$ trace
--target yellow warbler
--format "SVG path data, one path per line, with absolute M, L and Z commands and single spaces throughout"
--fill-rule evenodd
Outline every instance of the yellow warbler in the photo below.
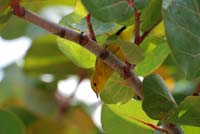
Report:
M 96 94 L 98 97 L 98 93 L 102 90 L 104 85 L 108 79 L 111 74 L 113 73 L 113 69 L 111 68 L 106 64 L 99 58 L 97 58 L 95 66 L 95 70 L 91 78 L 91 86 L 93 90 Z M 114 43 L 110 43 L 112 44 L 105 44 L 105 48 L 111 52 L 119 58 L 120 60 L 125 61 L 126 59 L 126 58 L 123 53 L 121 48 L 118 44 Z M 119 30 L 116 34 L 117 36 L 118 34 L 120 38 L 125 41 L 130 41 L 130 40 L 132 36 L 133 28 L 131 25 L 124 30 L 123 28 Z

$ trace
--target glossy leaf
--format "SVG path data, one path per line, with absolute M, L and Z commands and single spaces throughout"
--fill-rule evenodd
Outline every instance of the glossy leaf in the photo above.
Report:
M 118 44 L 121 48 L 123 52 L 129 63 L 134 64 L 140 63 L 144 58 L 144 54 L 142 49 L 138 46 L 133 43 L 125 41 L 123 40 L 127 40 L 122 38 L 124 37 L 118 38 L 118 36 L 114 35 L 113 35 L 111 36 L 107 39 L 105 44 Z M 128 36 L 127 34 L 125 38 Z
M 200 31 L 197 29 L 200 29 L 199 20 L 200 1 L 198 0 L 176 0 L 172 1 L 170 0 L 165 0 L 163 3 L 163 16 L 168 42 L 173 55 L 177 63 L 184 72 L 187 78 L 190 79 L 196 79 L 200 78 L 200 53 L 199 55 L 200 47 Z
M 174 115 L 170 117 L 169 121 L 172 122 L 179 124 L 186 125 L 198 126 L 198 127 L 200 126 L 199 121 L 200 123 L 200 106 L 199 108 L 200 102 L 200 97 L 198 96 L 189 96 L 191 97 L 187 97 L 184 101 L 183 100 L 179 106 L 178 110 L 174 113 Z
M 102 22 L 92 17 L 91 18 L 91 22 L 94 32 L 96 36 L 99 35 L 105 34 L 105 33 L 110 31 L 115 28 L 115 24 L 114 23 Z M 76 23 L 73 23 L 72 26 L 73 28 L 77 29 L 82 32 L 84 32 L 88 34 L 89 33 L 88 31 L 88 27 L 86 21 L 86 20 L 84 17 L 80 22 Z
M 113 73 L 106 82 L 100 95 L 101 98 L 104 103 L 111 104 L 121 103 L 125 103 L 129 101 L 134 95 L 133 90 L 127 85 L 126 84 L 123 79 L 124 78 L 121 78 L 119 74 L 115 73 Z
M 80 67 L 85 68 L 92 68 L 94 67 L 96 58 L 95 55 L 90 52 L 86 49 L 82 47 L 78 44 L 75 43 L 71 41 L 60 38 L 57 39 L 58 46 L 63 53 L 75 64 Z
M 2 110 L 0 110 L 0 133 L 3 134 L 24 134 L 24 127 L 22 123 L 13 113 Z
M 144 60 L 138 64 L 137 64 L 135 68 L 135 72 L 140 76 L 145 76 L 151 73 L 161 65 L 167 57 L 169 55 L 170 51 L 166 41 L 160 38 L 154 37 L 148 37 L 148 38 L 144 40 L 144 41 L 141 45 L 141 47 L 144 51 Z
M 171 94 L 168 90 L 160 76 L 152 74 L 144 78 L 143 83 L 142 94 L 143 92 L 144 97 L 143 101 L 142 106 L 147 115 L 153 119 L 164 120 L 166 120 L 177 108 L 176 102 Z
M 146 115 L 142 109 L 141 102 L 133 100 L 130 101 L 124 104 L 119 105 L 109 104 L 104 104 L 102 108 L 101 117 L 102 126 L 106 134 L 123 134 L 121 133 L 128 134 L 132 134 L 135 132 L 137 132 L 139 134 L 145 133 L 146 134 L 151 134 L 153 133 L 153 129 L 149 128 L 151 127 L 146 126 L 140 122 L 134 119 L 136 119 L 148 122 L 153 124 L 157 122 L 151 119 Z
M 100 0 L 102 1 L 94 0 L 82 0 L 83 3 L 87 10 L 96 18 L 102 21 L 109 22 L 124 21 L 128 19 L 132 16 L 133 13 L 133 9 L 129 6 L 127 1 L 125 0 Z
M 162 0 L 149 0 L 148 3 L 148 4 L 144 9 L 142 12 L 142 14 L 141 18 L 143 21 L 142 25 L 141 26 L 141 30 L 144 31 L 142 32 L 147 31 L 153 27 L 161 18 Z
M 142 61 L 144 58 L 144 54 L 142 49 L 138 46 L 130 42 L 126 42 L 122 40 L 120 40 L 119 45 L 121 46 L 122 50 L 123 51 L 125 56 L 126 56 L 128 62 L 132 64 L 137 64 L 141 62 L 142 62 Z
M 137 9 L 142 9 L 147 6 L 148 2 L 148 0 L 131 0 L 135 2 L 134 3 Z

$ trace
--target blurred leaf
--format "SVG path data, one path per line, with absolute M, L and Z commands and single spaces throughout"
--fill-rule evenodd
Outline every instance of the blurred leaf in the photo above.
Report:
M 149 0 L 148 4 L 144 9 L 142 12 L 141 17 L 141 18 L 143 21 L 142 26 L 141 24 L 141 29 L 143 32 L 147 31 L 153 27 L 161 18 L 161 14 L 162 0 Z
M 58 37 L 57 40 L 58 46 L 63 53 L 75 64 L 80 67 L 85 68 L 92 68 L 94 67 L 96 58 L 94 54 L 90 52 L 86 49 L 81 46 L 80 45 L 68 40 L 63 39 Z
M 133 9 L 129 6 L 127 1 L 125 0 L 106 0 L 102 1 L 92 0 L 82 0 L 83 3 L 86 8 L 92 15 L 93 16 L 98 19 L 102 21 L 109 22 L 124 21 L 130 18 L 133 14 Z
M 124 103 L 128 102 L 134 95 L 133 90 L 127 85 L 126 84 L 123 79 L 124 78 L 121 78 L 119 74 L 115 73 L 113 73 L 106 82 L 100 95 L 102 101 L 105 103 L 109 104 Z
M 31 124 L 32 123 L 37 120 L 37 116 L 28 110 L 22 107 L 16 106 L 12 106 L 5 109 L 7 109 L 7 110 L 12 112 L 13 113 L 22 121 L 25 126 L 27 126 Z
M 1 31 L 1 37 L 3 37 L 5 39 L 14 39 L 19 37 L 25 34 L 26 34 L 26 29 L 28 25 L 27 21 L 26 23 L 25 20 L 19 18 L 15 16 L 12 16 L 4 27 Z
M 55 76 L 57 80 L 58 79 L 61 79 L 66 78 L 67 75 L 77 73 L 78 68 L 71 63 L 60 51 L 57 46 L 56 40 L 56 36 L 50 35 L 45 35 L 33 40 L 32 44 L 25 57 L 24 67 L 23 68 L 25 72 L 29 75 L 34 76 L 38 76 L 44 74 L 51 74 Z
M 155 121 L 151 119 L 146 115 L 142 109 L 141 104 L 141 102 L 133 100 L 132 100 L 124 104 L 119 105 L 109 104 L 104 104 L 102 108 L 101 119 L 102 125 L 104 130 L 106 134 L 132 134 L 135 132 L 139 134 L 152 134 L 153 132 L 153 130 L 149 127 L 135 120 L 134 118 L 147 122 L 153 123 L 157 123 Z
M 10 3 L 11 3 L 12 0 L 0 0 L 0 11 L 4 8 L 5 8 L 6 5 Z
M 23 5 L 23 6 L 36 12 L 37 12 L 44 8 L 52 6 L 62 6 L 60 5 L 65 6 L 73 6 L 75 4 L 76 0 L 72 0 L 68 1 L 64 0 L 55 0 L 57 1 L 53 0 L 21 0 L 21 5 Z
M 142 9 L 146 7 L 148 3 L 148 0 L 131 0 L 135 2 L 134 3 L 137 9 Z
M 178 104 L 182 102 L 187 96 L 191 96 L 193 93 L 197 85 L 196 83 L 184 80 L 181 80 L 177 82 L 176 83 L 175 87 L 172 93 L 175 99 Z
M 10 8 L 7 8 L 2 11 L 0 9 L 0 25 L 1 25 L 7 22 L 10 18 L 13 13 Z
M 154 37 L 147 37 L 141 45 L 140 45 L 142 49 L 143 49 L 145 54 L 144 59 L 143 61 L 136 65 L 135 70 L 136 74 L 140 76 L 145 76 L 151 73 L 161 65 L 167 57 L 169 55 L 170 51 L 166 41 L 160 38 Z
M 76 0 L 76 2 L 74 12 L 79 15 L 83 17 L 87 15 L 87 11 L 84 6 L 81 0 Z
M 58 109 L 58 104 L 56 100 L 55 93 L 55 92 L 57 89 L 57 83 L 45 83 L 37 79 L 30 79 L 29 82 L 30 85 L 32 85 L 32 87 L 28 87 L 30 88 L 26 89 L 25 95 L 25 101 L 27 108 L 31 110 L 31 111 L 40 115 L 47 116 L 52 116 Z
M 8 67 L 4 69 L 4 78 L 0 83 L 0 102 L 4 102 L 10 99 L 17 98 L 23 99 L 24 97 L 24 93 L 27 86 L 27 80 L 25 76 L 22 71 L 17 65 L 13 64 L 14 65 L 8 66 Z
M 82 108 L 78 107 L 73 107 L 68 111 L 67 111 L 65 115 L 59 120 L 52 119 L 43 117 L 35 122 L 27 128 L 26 133 L 27 134 L 98 134 L 98 130 L 88 115 Z
M 181 126 L 181 127 L 185 134 L 199 134 L 200 130 L 200 127 L 188 126 Z
M 179 107 L 176 111 L 169 119 L 169 121 L 175 123 L 183 125 L 187 125 L 198 126 L 198 127 L 200 126 L 199 121 L 200 123 L 200 113 L 199 115 L 200 111 L 200 97 L 198 96 L 192 96 L 185 98 L 185 100 L 184 100 L 180 103 Z
M 105 33 L 110 31 L 115 28 L 115 24 L 113 23 L 106 22 L 102 22 L 96 19 L 91 16 L 91 23 L 93 27 L 94 32 L 96 36 L 99 35 L 105 34 Z M 84 32 L 88 34 L 89 33 L 87 23 L 85 18 L 83 18 L 80 22 L 76 23 L 73 23 L 72 26 L 73 28 L 77 29 L 82 32 Z
M 184 72 L 187 78 L 190 79 L 196 79 L 200 78 L 200 57 L 199 53 L 200 47 L 200 31 L 198 30 L 200 27 L 199 23 L 199 19 L 200 1 L 198 0 L 186 0 L 178 1 L 180 0 L 173 1 L 169 0 L 165 0 L 163 3 L 163 16 L 168 42 L 173 55 L 177 63 L 181 68 Z
M 0 133 L 3 134 L 23 134 L 24 132 L 24 127 L 22 123 L 13 113 L 2 110 L 0 110 Z
M 168 90 L 160 76 L 152 74 L 144 78 L 143 83 L 142 94 L 143 92 L 144 97 L 143 101 L 142 106 L 147 115 L 153 119 L 164 120 L 166 120 L 177 108 L 176 102 L 171 94 Z

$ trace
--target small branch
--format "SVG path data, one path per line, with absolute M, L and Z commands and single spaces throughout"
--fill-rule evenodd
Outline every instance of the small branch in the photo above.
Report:
M 61 37 L 62 38 L 72 41 L 79 44 L 83 47 L 87 49 L 98 57 L 102 59 L 105 63 L 122 76 L 129 86 L 131 86 L 135 93 L 141 98 L 143 98 L 141 91 L 142 84 L 140 80 L 136 75 L 136 74 L 129 69 L 129 67 L 127 67 L 125 63 L 124 63 L 120 60 L 117 57 L 107 50 L 99 45 L 94 41 L 86 36 L 81 35 L 81 34 L 64 27 L 52 22 L 45 19 L 22 7 L 13 5 L 13 11 L 15 15 L 25 20 L 43 28 L 44 29 Z M 107 56 L 102 57 L 100 56 L 107 52 Z
M 134 42 L 137 46 L 138 45 L 140 44 L 139 40 L 140 42 L 140 14 L 138 10 L 136 9 L 135 5 L 132 0 L 127 0 L 129 6 L 133 8 L 134 10 L 134 16 L 133 14 L 135 22 L 134 24 L 135 26 L 134 25 L 135 29 L 134 27 L 135 33 L 135 38 Z
M 93 28 L 91 22 L 91 16 L 89 13 L 86 17 L 86 20 L 89 32 L 89 36 L 92 40 L 96 41 L 96 39 Z
M 134 12 L 135 26 L 135 38 L 134 42 L 136 45 L 140 45 L 140 14 L 136 8 L 134 6 Z

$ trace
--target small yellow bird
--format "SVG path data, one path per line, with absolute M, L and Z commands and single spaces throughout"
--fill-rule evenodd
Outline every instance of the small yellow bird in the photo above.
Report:
M 106 82 L 113 72 L 113 69 L 106 64 L 99 58 L 96 59 L 95 70 L 91 78 L 91 86 L 94 92 L 96 93 L 97 97 L 98 97 L 99 92 L 101 92 Z M 121 48 L 118 44 L 114 43 L 110 43 L 112 44 L 105 44 L 105 48 L 109 51 L 113 53 L 115 55 L 122 61 L 124 62 L 126 59 Z M 117 35 L 123 40 L 126 41 L 130 41 L 132 36 L 133 28 L 133 26 L 128 26 L 130 27 L 123 27 L 114 34 Z

